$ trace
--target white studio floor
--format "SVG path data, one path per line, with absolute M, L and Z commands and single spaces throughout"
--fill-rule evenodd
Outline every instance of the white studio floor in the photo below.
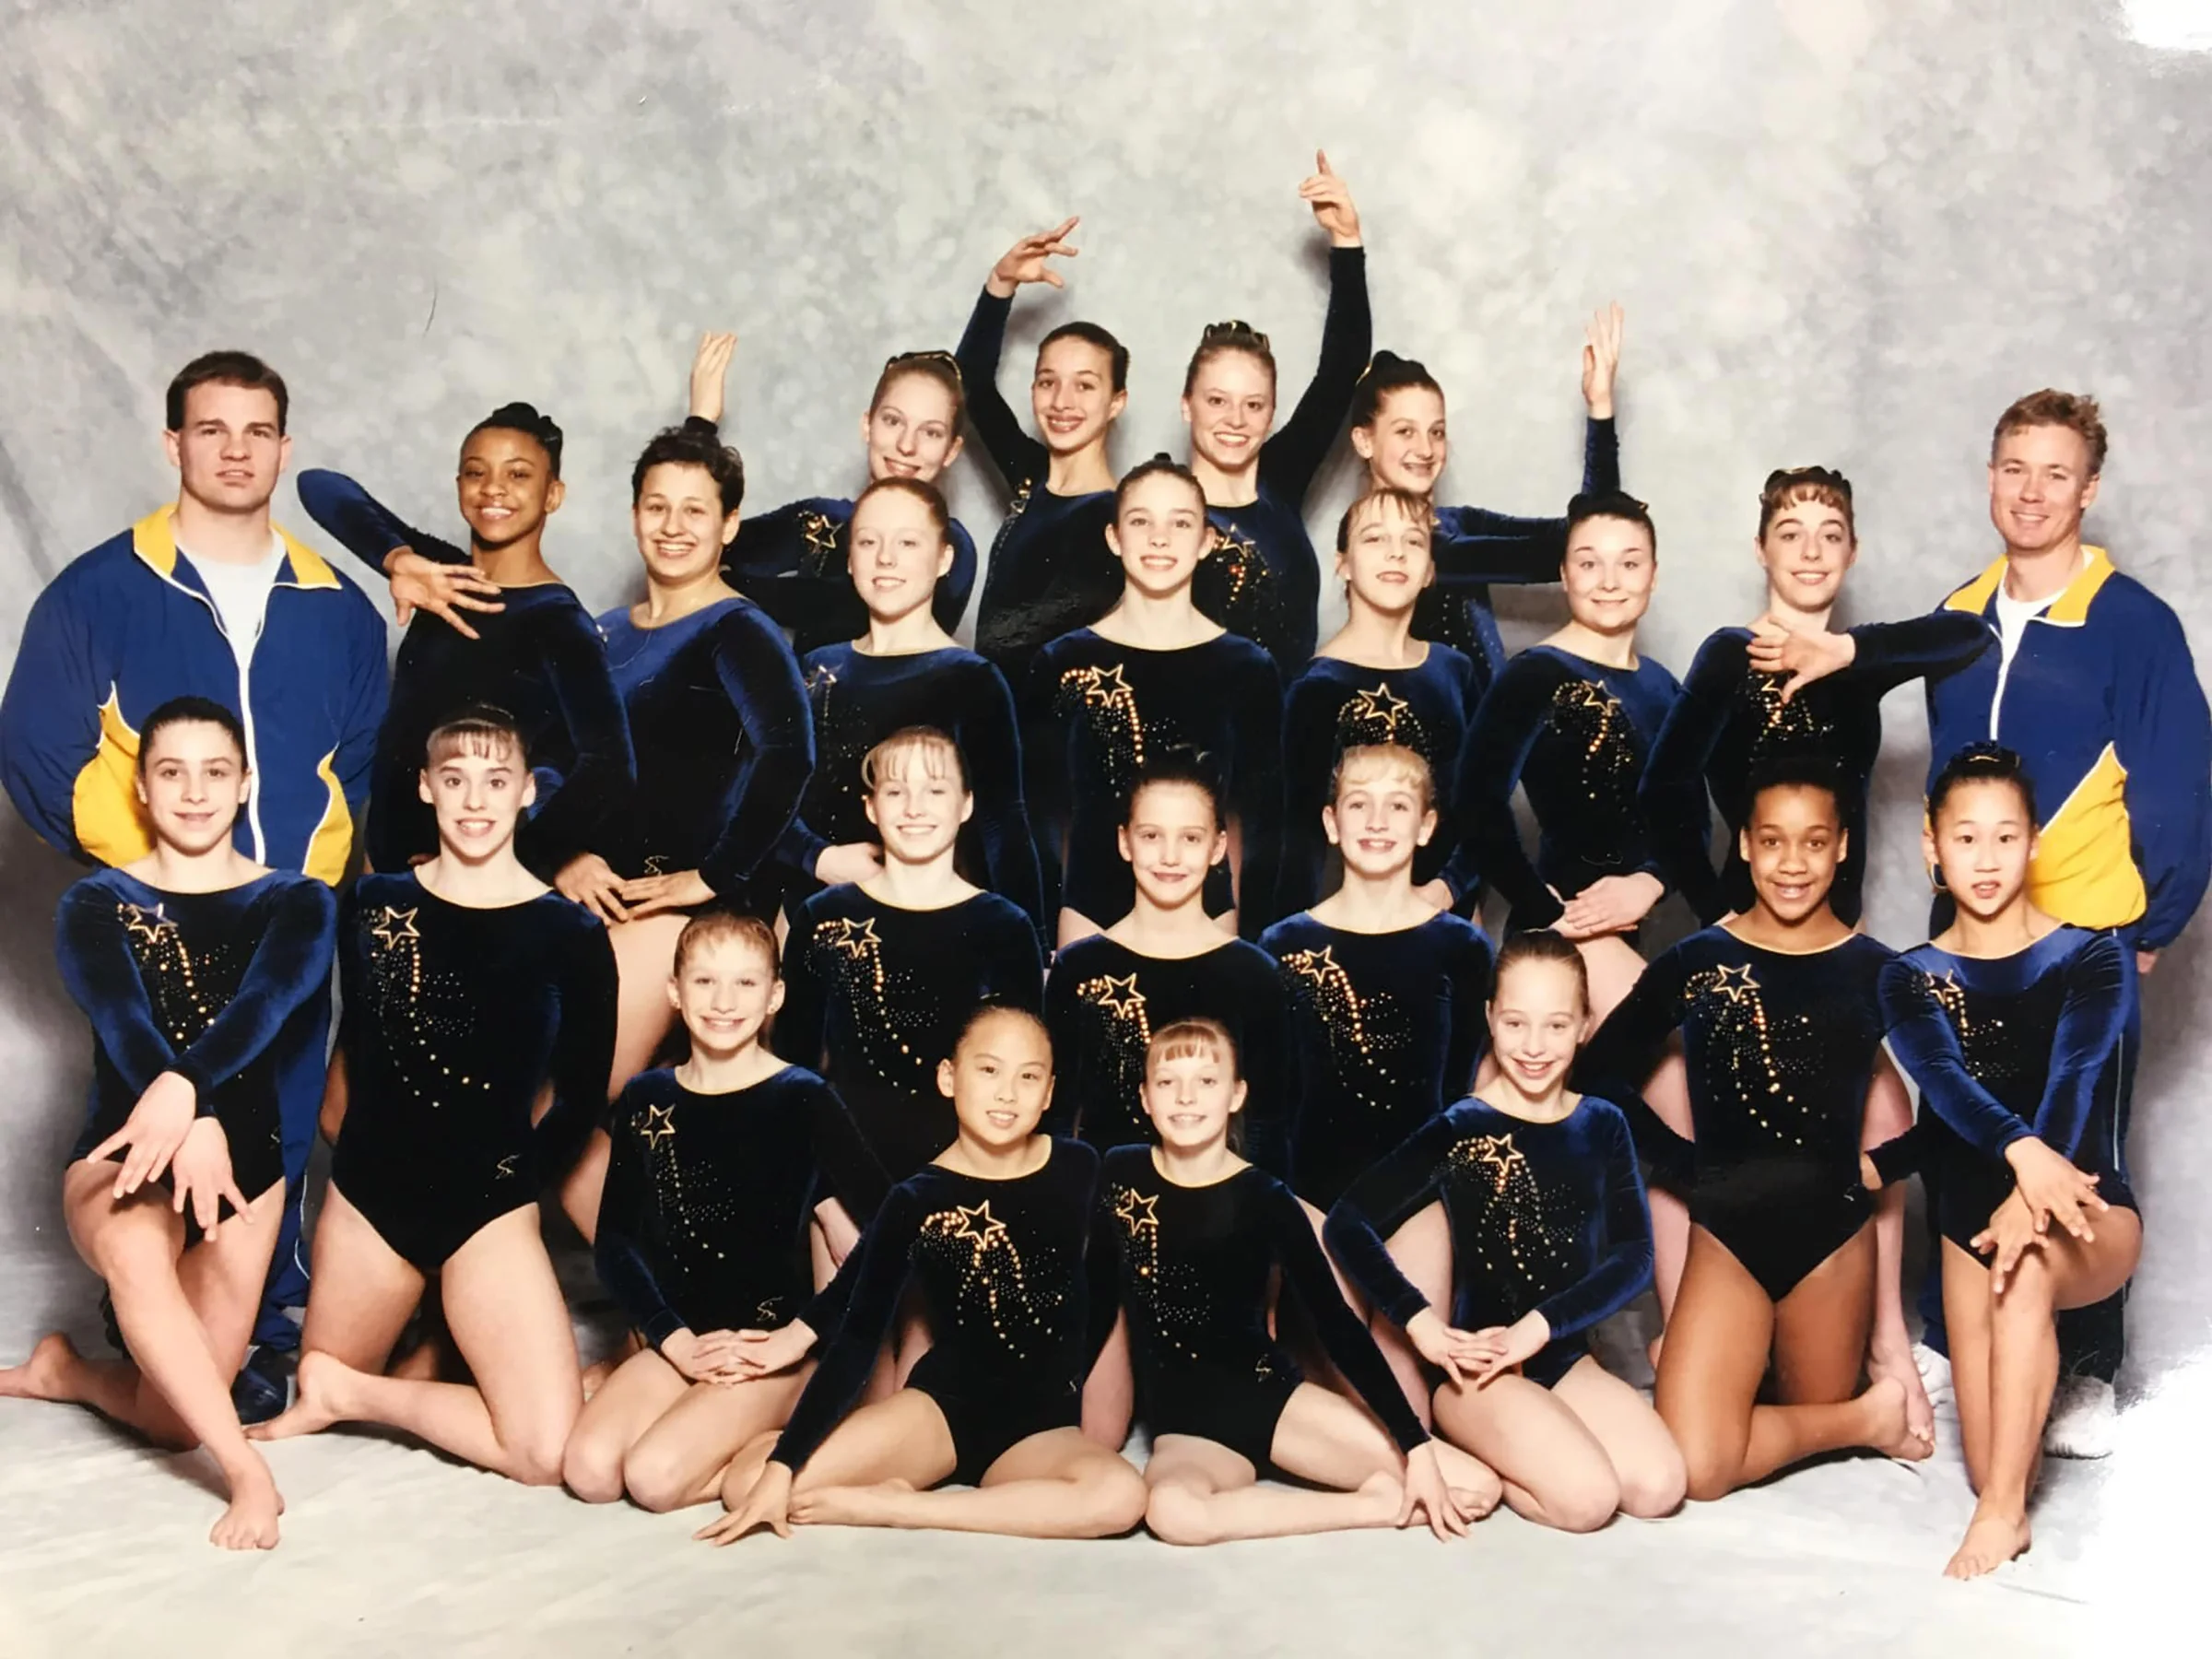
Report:
M 78 1408 L 0 1400 L 0 1654 L 14 1659 L 159 1653 L 166 1656 L 575 1654 L 1044 1655 L 1450 1654 L 1541 1650 L 1550 1653 L 2030 1654 L 2076 1652 L 2112 1622 L 2096 1606 L 2115 1580 L 2102 1517 L 2114 1492 L 2143 1485 L 2156 1453 L 2138 1443 L 2103 1465 L 2053 1464 L 2046 1478 L 2030 1557 L 1990 1580 L 1960 1586 L 1938 1575 L 1971 1507 L 1950 1422 L 1935 1460 L 1915 1470 L 1876 1459 L 1822 1466 L 1655 1524 L 1619 1521 L 1594 1536 L 1565 1538 L 1501 1512 L 1450 1547 L 1421 1534 L 1366 1533 L 1178 1551 L 1144 1537 L 1082 1545 L 827 1529 L 714 1550 L 688 1537 L 709 1512 L 664 1518 L 517 1487 L 398 1441 L 343 1431 L 269 1449 L 288 1507 L 281 1547 L 267 1556 L 226 1556 L 204 1541 L 219 1507 L 202 1460 L 153 1453 Z M 50 1258 L 14 1265 L 0 1287 L 0 1360 L 14 1362 L 54 1323 L 97 1343 L 93 1280 L 76 1265 Z

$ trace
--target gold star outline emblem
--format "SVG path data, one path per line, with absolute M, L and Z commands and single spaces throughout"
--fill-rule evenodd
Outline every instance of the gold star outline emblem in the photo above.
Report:
M 388 905 L 382 908 L 381 920 L 371 924 L 370 930 L 385 950 L 393 949 L 400 940 L 420 939 L 416 924 L 419 906 L 403 911 Z
M 648 1105 L 645 1124 L 640 1129 L 641 1137 L 651 1146 L 658 1146 L 661 1141 L 673 1136 L 675 1130 L 672 1106 Z
M 1149 1229 L 1157 1232 L 1158 1225 L 1156 1211 L 1157 1196 L 1149 1194 L 1140 1194 L 1131 1189 L 1122 1187 L 1118 1192 L 1113 1213 L 1133 1239 L 1141 1230 Z
M 1735 968 L 1724 966 L 1718 969 L 1713 989 L 1717 994 L 1724 996 L 1733 1003 L 1741 1004 L 1760 988 L 1753 978 L 1751 965 L 1745 964 Z
M 1409 703 L 1392 693 L 1386 682 L 1382 682 L 1371 690 L 1363 690 L 1355 694 L 1350 706 L 1354 718 L 1360 722 L 1380 723 L 1391 735 L 1395 736 L 1399 721 L 1409 710 Z
M 165 917 L 163 903 L 158 903 L 150 909 L 135 904 L 126 903 L 119 905 L 118 910 L 128 935 L 133 939 L 150 945 L 159 942 L 165 935 L 173 937 L 177 932 L 176 923 Z
M 1142 1015 L 1147 999 L 1136 987 L 1136 975 L 1133 973 L 1124 977 L 1103 976 L 1099 980 L 1087 982 L 1082 991 L 1100 1007 L 1124 1018 Z
M 986 1199 L 975 1206 L 956 1206 L 958 1220 L 951 1236 L 971 1242 L 979 1258 L 995 1242 L 1003 1241 L 1008 1233 L 1006 1225 L 993 1217 L 990 1208 L 990 1201 Z
M 856 923 L 849 919 L 837 919 L 826 924 L 823 930 L 824 942 L 857 959 L 865 957 L 872 950 L 879 947 L 881 942 L 875 930 L 875 920 L 871 917 Z

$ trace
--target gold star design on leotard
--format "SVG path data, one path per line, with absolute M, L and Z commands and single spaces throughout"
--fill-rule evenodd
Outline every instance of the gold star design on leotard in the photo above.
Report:
M 955 1206 L 959 1219 L 951 1236 L 971 1242 L 979 1258 L 994 1243 L 1004 1240 L 1008 1232 L 1006 1225 L 993 1217 L 990 1210 L 990 1203 L 987 1199 L 975 1206 Z
M 1096 704 L 1110 704 L 1119 698 L 1133 696 L 1133 688 L 1126 684 L 1122 665 L 1093 670 L 1083 688 L 1084 700 Z
M 1121 1189 L 1113 1212 L 1133 1238 L 1141 1230 L 1148 1229 L 1157 1232 L 1156 1195 L 1136 1194 L 1133 1189 Z
M 1385 681 L 1373 689 L 1357 692 L 1352 700 L 1352 713 L 1359 721 L 1372 721 L 1381 724 L 1388 736 L 1393 739 L 1396 737 L 1399 720 L 1410 708 L 1409 702 L 1394 696 Z
M 127 903 L 119 907 L 126 931 L 133 938 L 149 945 L 158 943 L 166 936 L 174 936 L 178 931 L 176 924 L 165 916 L 163 904 L 158 903 L 150 908 Z
M 879 947 L 881 943 L 876 933 L 873 917 L 855 923 L 849 919 L 837 919 L 824 924 L 823 935 L 826 943 L 857 959 L 865 956 L 871 948 Z
M 1124 977 L 1102 976 L 1101 988 L 1094 999 L 1097 1006 L 1118 1016 L 1128 1017 L 1142 1014 L 1146 1006 L 1146 997 L 1136 987 L 1136 975 L 1133 973 Z
M 1751 965 L 1745 964 L 1738 967 L 1721 966 L 1716 971 L 1717 977 L 1712 985 L 1714 993 L 1740 1005 L 1759 988 L 1753 978 Z
M 818 664 L 810 671 L 806 681 L 810 691 L 827 692 L 838 683 L 838 675 L 826 664 Z
M 641 1131 L 641 1137 L 650 1145 L 657 1146 L 662 1140 L 673 1136 L 675 1130 L 672 1107 L 650 1104 L 647 1108 L 647 1120 Z
M 386 950 L 394 948 L 399 941 L 420 938 L 415 923 L 420 907 L 411 908 L 403 912 L 392 906 L 384 906 L 382 920 L 372 924 L 370 930 Z
M 1495 1171 L 1501 1185 L 1516 1166 L 1524 1162 L 1523 1156 L 1513 1143 L 1511 1135 L 1476 1137 L 1470 1147 L 1475 1162 Z

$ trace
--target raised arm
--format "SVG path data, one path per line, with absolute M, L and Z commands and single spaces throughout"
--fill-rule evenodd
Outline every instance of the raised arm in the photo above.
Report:
M 1318 152 L 1316 172 L 1302 182 L 1300 194 L 1312 206 L 1318 224 L 1330 236 L 1330 295 L 1316 371 L 1291 415 L 1264 444 L 1258 466 L 1272 494 L 1294 505 L 1301 502 L 1347 417 L 1358 382 L 1372 352 L 1372 332 L 1360 222 L 1350 190 Z
M 387 580 L 398 623 L 405 628 L 418 607 L 438 616 L 466 638 L 478 638 L 462 612 L 500 612 L 499 590 L 474 563 L 471 553 L 404 523 L 347 476 L 331 470 L 309 469 L 299 475 L 295 488 L 310 515 L 359 559 Z
M 1266 1213 L 1276 1255 L 1291 1288 L 1307 1311 L 1327 1353 L 1340 1373 L 1382 1423 L 1401 1452 L 1410 1452 L 1429 1439 L 1402 1386 L 1380 1352 L 1365 1323 L 1346 1304 L 1327 1259 L 1317 1241 L 1306 1212 L 1287 1188 L 1277 1184 L 1268 1194 Z
M 1006 484 L 1012 488 L 1027 481 L 1042 482 L 1050 461 L 1044 445 L 1023 431 L 1018 417 L 1000 394 L 996 381 L 1013 296 L 1023 284 L 1040 282 L 1064 288 L 1065 280 L 1049 263 L 1054 257 L 1074 257 L 1078 251 L 1065 241 L 1079 221 L 1071 217 L 1053 229 L 1020 238 L 994 266 L 954 354 L 961 375 L 969 421 Z

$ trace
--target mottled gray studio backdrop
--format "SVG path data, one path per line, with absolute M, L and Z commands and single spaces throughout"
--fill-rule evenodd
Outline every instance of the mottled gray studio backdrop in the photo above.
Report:
M 2212 450 L 2212 56 L 2151 51 L 2091 0 L 1405 0 L 1397 6 L 1147 0 L 1144 4 L 397 0 L 371 6 L 246 0 L 212 11 L 144 0 L 12 1 L 0 22 L 0 639 L 12 642 L 42 580 L 172 490 L 159 448 L 161 384 L 194 351 L 235 344 L 266 354 L 291 380 L 297 464 L 347 468 L 407 513 L 450 525 L 452 458 L 465 426 L 504 398 L 535 399 L 568 428 L 570 491 L 550 553 L 594 607 L 633 588 L 623 480 L 644 435 L 679 414 L 690 345 L 702 326 L 739 331 L 732 430 L 749 462 L 754 505 L 853 486 L 862 403 L 888 352 L 953 343 L 987 266 L 1016 233 L 1082 213 L 1067 295 L 1024 298 L 1006 383 L 1018 388 L 1042 328 L 1080 314 L 1118 330 L 1135 359 L 1118 462 L 1181 444 L 1177 376 L 1202 324 L 1232 313 L 1269 330 L 1292 380 L 1317 346 L 1323 247 L 1294 192 L 1318 142 L 1357 190 L 1368 233 L 1378 344 L 1426 359 L 1448 387 L 1455 444 L 1446 499 L 1556 512 L 1575 477 L 1580 315 L 1617 296 L 1630 317 L 1621 402 L 1625 477 L 1656 507 L 1664 560 L 1648 646 L 1679 671 L 1712 626 L 1749 618 L 1760 594 L 1749 551 L 1758 482 L 1776 464 L 1837 464 L 1860 486 L 1865 553 L 1849 598 L 1857 619 L 1922 610 L 1992 553 L 1982 466 L 1989 423 L 2013 394 L 2053 382 L 2104 397 L 2114 446 L 2094 530 L 2183 613 L 2201 653 L 2212 653 L 2211 512 L 2200 464 Z M 2204 1006 L 2212 953 L 2202 922 L 2153 982 L 2134 1151 L 2152 1220 L 2135 1324 L 2147 1376 L 2203 1342 L 2212 1255 Z M 0 810 L 0 1253 L 36 1230 L 58 1252 L 55 1165 L 75 1128 L 88 1044 L 49 964 L 48 925 L 69 869 Z M 1916 691 L 1891 700 L 1871 923 L 1894 944 L 1923 936 L 1912 830 L 1926 740 Z M 987 546 L 1000 501 L 989 477 L 962 464 L 954 505 Z M 1352 484 L 1340 462 L 1312 503 L 1320 541 Z M 1508 603 L 1508 630 L 1524 640 L 1557 614 L 1535 595 Z

